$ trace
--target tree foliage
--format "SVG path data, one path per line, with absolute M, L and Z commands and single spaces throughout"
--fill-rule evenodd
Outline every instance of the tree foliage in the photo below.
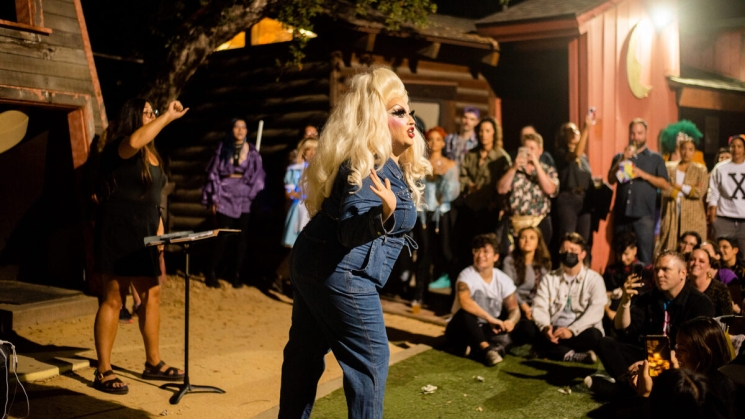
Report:
M 389 29 L 398 29 L 403 23 L 425 24 L 428 14 L 436 12 L 436 6 L 432 0 L 282 0 L 128 0 L 125 8 L 111 8 L 109 14 L 120 13 L 109 18 L 122 19 L 122 14 L 128 14 L 126 18 L 127 25 L 118 29 L 126 33 L 113 42 L 122 42 L 125 50 L 145 61 L 149 83 L 143 93 L 155 106 L 160 107 L 177 97 L 188 80 L 217 47 L 241 31 L 246 30 L 265 17 L 273 17 L 293 28 L 294 40 L 291 49 L 290 64 L 298 64 L 303 57 L 302 51 L 307 39 L 301 35 L 300 30 L 312 30 L 314 19 L 323 14 L 334 15 L 339 6 L 354 6 L 357 14 L 363 17 L 373 11 L 382 18 Z M 104 22 L 97 22 L 104 26 L 107 21 L 104 16 Z

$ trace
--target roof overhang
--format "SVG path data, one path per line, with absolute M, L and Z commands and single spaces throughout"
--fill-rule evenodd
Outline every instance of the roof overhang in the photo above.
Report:
M 325 39 L 340 51 L 353 51 L 394 57 L 403 56 L 412 60 L 432 60 L 475 68 L 480 65 L 497 66 L 499 59 L 499 44 L 494 38 L 482 36 L 476 33 L 476 28 L 473 20 L 433 14 L 428 17 L 428 26 L 420 27 L 406 23 L 396 30 L 391 30 L 386 27 L 384 17 L 375 11 L 370 10 L 364 18 L 358 17 L 353 9 L 341 3 L 335 15 L 326 17 L 328 25 L 316 24 L 315 31 L 320 34 L 327 28 L 330 36 Z
M 668 79 L 669 86 L 676 91 L 677 106 L 684 107 L 721 111 L 736 112 L 745 112 L 745 83 L 734 81 L 730 81 L 711 79 L 699 79 L 685 78 L 670 76 Z
M 494 21 L 490 21 L 486 18 L 476 22 L 479 35 L 492 37 L 501 42 L 511 42 L 550 39 L 565 37 L 576 37 L 587 32 L 587 23 L 595 17 L 600 16 L 608 10 L 626 0 L 608 0 L 589 9 L 561 15 L 548 16 L 532 19 L 525 19 Z

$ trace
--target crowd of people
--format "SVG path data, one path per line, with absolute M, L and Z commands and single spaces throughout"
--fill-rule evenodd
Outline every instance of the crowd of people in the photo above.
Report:
M 648 126 L 641 118 L 629 123 L 629 144 L 613 158 L 606 182 L 594 175 L 585 152 L 595 119 L 591 112 L 581 128 L 567 121 L 556 132 L 554 157 L 544 150 L 544 137 L 529 125 L 522 130 L 519 148 L 512 155 L 504 150 L 501 123 L 471 107 L 465 107 L 458 133 L 447 134 L 440 126 L 425 130 L 413 115 L 403 83 L 392 71 L 380 67 L 353 77 L 349 91 L 320 132 L 307 126 L 283 180 L 289 205 L 282 242 L 293 249 L 288 263 L 294 300 L 292 322 L 284 363 L 279 417 L 305 417 L 313 407 L 316 383 L 324 369 L 323 356 L 331 349 L 342 366 L 349 411 L 370 418 L 381 416 L 388 360 L 388 348 L 379 295 L 396 265 L 407 259 L 416 284 L 410 296 L 412 307 L 427 304 L 427 288 L 451 288 L 453 301 L 445 336 L 453 352 L 496 366 L 514 345 L 531 344 L 531 356 L 591 364 L 600 360 L 607 374 L 587 377 L 585 383 L 595 393 L 646 398 L 645 408 L 653 411 L 676 397 L 701 409 L 719 409 L 723 416 L 734 414 L 736 387 L 720 368 L 728 366 L 740 349 L 714 318 L 742 313 L 745 278 L 745 207 L 737 201 L 745 199 L 745 135 L 733 136 L 710 173 L 697 156 L 698 134 L 689 131 L 676 133 L 674 151 L 664 156 L 647 148 Z M 183 380 L 183 371 L 163 363 L 158 352 L 158 280 L 163 263 L 156 248 L 141 248 L 141 238 L 163 232 L 157 208 L 165 179 L 153 140 L 161 129 L 187 112 L 177 101 L 160 117 L 142 100 L 130 102 L 107 134 L 111 137 L 102 153 L 103 190 L 97 225 L 97 268 L 106 275 L 106 291 L 96 319 L 96 346 L 100 363 L 93 386 L 106 393 L 125 394 L 128 388 L 112 372 L 110 356 L 123 297 L 131 285 L 140 299 L 139 320 L 146 348 L 145 379 Z M 208 166 L 203 201 L 221 227 L 242 229 L 236 247 L 217 241 L 206 280 L 207 286 L 218 288 L 217 268 L 228 249 L 236 252 L 229 282 L 236 288 L 243 283 L 241 267 L 246 251 L 247 218 L 255 195 L 264 188 L 264 172 L 259 151 L 247 141 L 246 120 L 236 119 Z M 593 230 L 609 211 L 608 185 L 617 185 L 612 213 L 614 260 L 599 273 L 589 268 Z M 645 341 L 647 336 L 661 336 L 674 347 L 670 363 L 681 370 L 665 373 L 652 382 Z

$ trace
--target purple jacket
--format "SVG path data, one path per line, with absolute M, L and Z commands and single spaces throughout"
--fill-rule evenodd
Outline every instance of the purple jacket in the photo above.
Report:
M 238 166 L 234 166 L 232 158 L 221 158 L 222 143 L 220 143 L 214 156 L 210 161 L 207 167 L 207 181 L 202 193 L 202 203 L 206 206 L 217 205 L 217 212 L 233 218 L 239 218 L 242 213 L 249 213 L 252 201 L 260 191 L 264 189 L 265 183 L 265 173 L 263 169 L 261 156 L 253 145 L 249 144 L 249 152 L 247 158 Z M 231 178 L 230 174 L 243 172 L 243 176 L 239 178 Z

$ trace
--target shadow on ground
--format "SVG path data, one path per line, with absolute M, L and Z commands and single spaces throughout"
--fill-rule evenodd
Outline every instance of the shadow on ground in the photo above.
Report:
M 405 342 L 413 344 L 424 344 L 434 348 L 434 346 L 438 348 L 444 346 L 445 342 L 444 336 L 435 337 L 419 334 L 397 329 L 390 327 L 386 327 L 386 331 L 390 342 L 394 344 Z
M 25 385 L 29 400 L 28 406 L 24 395 L 20 388 L 16 389 L 14 402 L 9 411 L 11 418 L 19 418 L 28 417 L 29 419 L 42 418 L 69 419 L 77 418 L 96 419 L 110 418 L 114 417 L 120 419 L 141 419 L 150 418 L 159 412 L 147 412 L 127 407 L 117 402 L 102 400 L 69 390 L 33 383 L 29 383 Z M 91 382 L 73 373 L 69 376 L 76 376 L 80 381 L 90 385 Z M 11 382 L 9 399 L 13 400 L 14 384 Z M 126 399 L 126 395 L 121 397 L 123 403 Z

